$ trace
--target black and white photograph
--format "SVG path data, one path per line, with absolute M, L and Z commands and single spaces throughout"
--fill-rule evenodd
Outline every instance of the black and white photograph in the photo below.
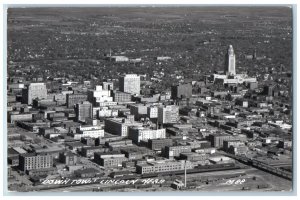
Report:
M 52 5 L 42 6 L 8 6 L 6 12 L 6 59 L 4 67 L 5 97 L 5 134 L 4 148 L 6 152 L 4 160 L 7 193 L 67 193 L 129 193 L 192 192 L 218 192 L 259 193 L 274 192 L 279 194 L 292 193 L 295 189 L 295 143 L 293 99 L 294 89 L 293 81 L 294 63 L 294 7 L 290 5 L 150 5 L 90 5 L 75 6 L 71 4 L 67 6 Z

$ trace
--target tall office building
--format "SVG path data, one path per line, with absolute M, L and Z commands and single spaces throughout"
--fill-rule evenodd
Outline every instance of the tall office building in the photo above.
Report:
M 122 92 L 126 92 L 132 94 L 140 94 L 140 76 L 139 76 L 136 74 L 128 74 L 119 78 L 119 90 Z
M 170 105 L 166 106 L 158 107 L 158 123 L 162 124 L 173 123 L 177 123 L 179 119 L 179 107 L 174 105 Z
M 93 113 L 92 104 L 87 101 L 84 101 L 84 102 L 76 104 L 75 110 L 76 116 L 77 121 L 80 121 L 85 122 L 86 120 L 86 118 L 91 118 L 93 117 Z
M 26 104 L 31 105 L 33 101 L 33 99 L 39 98 L 40 99 L 46 99 L 47 97 L 47 89 L 45 84 L 43 83 L 30 83 L 26 88 L 22 89 L 22 103 Z
M 232 44 L 231 46 L 230 44 L 226 55 L 226 62 L 225 71 L 226 75 L 231 75 L 229 76 L 236 75 L 235 64 L 235 54 L 234 52 Z
M 147 108 L 147 118 L 148 116 L 151 120 L 152 119 L 156 118 L 157 120 L 158 114 L 158 107 L 154 106 L 150 106 L 148 107 Z
M 103 87 L 99 85 L 98 84 L 95 88 L 95 90 L 89 90 L 87 94 L 88 95 L 87 97 L 88 101 L 92 103 L 94 107 L 95 106 L 97 107 L 102 106 L 108 106 L 110 102 L 113 102 L 113 97 L 111 95 L 111 90 L 107 90 L 103 89 Z

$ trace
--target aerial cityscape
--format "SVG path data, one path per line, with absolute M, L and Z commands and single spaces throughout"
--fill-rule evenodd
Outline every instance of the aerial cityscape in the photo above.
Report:
M 293 25 L 292 8 L 287 6 L 265 7 L 253 6 L 243 7 L 235 6 L 211 7 L 197 6 L 165 7 L 146 6 L 142 7 L 77 7 L 9 8 L 7 12 L 7 137 L 7 185 L 10 192 L 158 192 L 187 191 L 208 192 L 264 192 L 268 191 L 289 192 L 293 191 L 293 109 L 292 105 L 293 91 L 292 77 L 293 61 Z

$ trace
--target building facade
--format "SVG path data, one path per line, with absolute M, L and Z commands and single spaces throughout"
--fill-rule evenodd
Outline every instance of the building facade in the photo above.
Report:
M 30 83 L 26 88 L 22 89 L 22 103 L 30 105 L 32 104 L 32 100 L 37 98 L 42 99 L 47 99 L 47 89 L 45 83 Z
M 99 118 L 112 117 L 117 117 L 118 115 L 118 110 L 116 109 L 110 109 L 107 107 L 101 107 L 99 111 L 98 112 L 98 116 Z
M 68 165 L 76 165 L 78 159 L 76 154 L 74 154 L 70 152 L 61 152 L 59 155 L 59 160 L 60 162 L 65 164 Z
M 92 118 L 93 114 L 92 104 L 86 101 L 84 101 L 84 102 L 76 104 L 75 109 L 76 117 L 77 121 L 80 121 L 85 122 L 86 120 L 86 118 Z
M 179 157 L 180 155 L 180 153 L 191 152 L 191 146 L 166 146 L 164 150 L 164 153 L 167 158 Z
M 131 100 L 131 94 L 129 93 L 117 91 L 113 91 L 112 96 L 113 96 L 113 100 L 116 102 L 130 102 Z
M 143 117 L 146 117 L 147 113 L 147 106 L 143 104 L 133 104 L 135 105 L 130 105 L 130 112 L 133 116 L 134 115 L 135 120 L 138 120 Z
M 166 146 L 172 146 L 173 142 L 172 143 L 172 139 L 166 138 L 164 139 L 149 139 L 148 142 L 148 148 L 150 148 L 152 150 L 160 150 Z
M 142 164 L 137 164 L 136 166 L 136 170 L 138 174 L 157 173 L 162 172 L 166 172 L 175 171 L 184 170 L 186 165 L 186 169 L 191 169 L 192 167 L 192 166 L 188 160 L 186 164 L 185 161 L 181 160 L 183 161 L 162 162 L 157 162 Z
M 210 135 L 209 138 L 211 142 L 211 145 L 214 147 L 218 148 L 222 148 L 223 146 L 223 142 L 226 140 L 232 140 L 233 138 L 234 137 L 228 134 L 218 134 L 216 135 Z
M 123 118 L 114 118 L 112 119 L 105 119 L 105 131 L 112 134 L 126 137 L 127 135 L 128 137 L 128 127 L 131 126 L 142 126 L 142 124 L 134 121 Z
M 113 90 L 114 89 L 113 82 L 104 82 L 102 83 L 103 89 L 104 90 Z
M 151 119 L 157 119 L 158 115 L 158 107 L 154 106 L 150 106 L 148 107 L 147 108 L 147 117 L 149 117 Z
M 87 100 L 87 95 L 81 94 L 66 94 L 66 103 L 68 108 L 71 108 L 78 103 L 80 103 Z
M 80 133 L 74 134 L 74 139 L 89 138 L 87 137 L 91 138 L 95 138 L 104 137 L 104 130 L 102 129 L 94 129 L 90 130 L 82 130 L 78 132 Z
M 128 136 L 133 142 L 138 143 L 142 140 L 155 139 L 162 138 L 166 138 L 166 130 L 164 129 L 159 129 L 155 130 L 142 127 L 129 127 L 129 131 Z
M 97 85 L 95 89 L 96 90 L 89 90 L 88 93 L 87 98 L 88 96 L 88 101 L 94 105 L 95 106 L 101 106 L 108 103 L 113 102 L 113 97 L 111 95 L 111 90 L 105 90 L 102 86 L 98 85 Z
M 236 75 L 236 69 L 235 67 L 236 63 L 234 50 L 232 45 L 229 45 L 229 46 L 226 56 L 226 64 L 225 69 L 226 75 L 232 76 Z
M 177 122 L 179 119 L 179 107 L 174 105 L 170 105 L 166 106 L 158 107 L 158 123 L 162 124 L 171 123 L 177 123 Z
M 132 94 L 140 94 L 140 76 L 139 76 L 136 74 L 128 74 L 119 78 L 119 90 L 122 92 L 124 92 Z
M 96 152 L 95 154 L 94 152 L 94 158 L 95 162 L 104 167 L 111 167 L 122 166 L 122 162 L 127 160 L 129 159 L 125 157 L 125 154 L 111 154 L 109 153 L 105 154 Z
M 32 121 L 33 117 L 33 114 L 31 113 L 14 114 L 13 114 L 9 113 L 8 116 L 8 122 L 11 123 L 15 123 L 17 121 Z
M 24 154 L 19 156 L 19 168 L 23 171 L 36 169 L 51 168 L 53 165 L 53 156 L 49 154 L 42 155 L 32 154 Z
M 191 83 L 187 83 L 185 84 L 181 84 L 174 86 L 171 87 L 171 98 L 173 99 L 190 98 L 192 95 L 192 85 Z

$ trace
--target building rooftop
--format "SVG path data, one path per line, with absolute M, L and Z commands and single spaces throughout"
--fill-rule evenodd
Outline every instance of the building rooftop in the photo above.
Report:
M 79 174 L 95 173 L 99 173 L 99 171 L 93 168 L 86 168 L 84 169 L 79 169 L 74 171 L 74 173 Z

